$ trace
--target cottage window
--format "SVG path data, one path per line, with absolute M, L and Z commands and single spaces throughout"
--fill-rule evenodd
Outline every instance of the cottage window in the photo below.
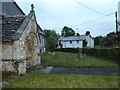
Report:
M 79 40 L 77 40 L 77 43 L 79 43 Z
M 70 41 L 70 44 L 72 44 L 72 41 Z

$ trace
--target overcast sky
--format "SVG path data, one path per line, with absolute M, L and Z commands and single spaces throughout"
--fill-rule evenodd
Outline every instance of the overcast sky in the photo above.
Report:
M 104 36 L 108 33 L 111 32 L 115 31 L 115 17 L 114 13 L 118 10 L 118 1 L 120 0 L 34 0 L 34 3 L 33 0 L 15 0 L 22 10 L 27 14 L 29 13 L 31 7 L 29 6 L 32 4 L 34 4 L 36 14 L 38 23 L 44 31 L 44 29 L 53 29 L 58 33 L 60 34 L 63 27 L 66 26 L 67 26 L 74 29 L 77 32 L 81 34 L 83 34 L 87 31 L 89 30 L 91 33 L 91 34 L 93 37 L 101 35 Z M 107 15 L 110 14 L 109 16 L 104 16 Z

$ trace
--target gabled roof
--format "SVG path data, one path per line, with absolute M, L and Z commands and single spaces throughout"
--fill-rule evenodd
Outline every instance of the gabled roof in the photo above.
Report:
M 0 17 L 0 25 L 2 25 L 2 33 L 0 33 L 0 37 L 1 35 L 2 37 L 2 42 L 5 43 L 11 43 L 15 40 L 18 40 L 21 36 L 26 27 L 31 19 L 34 14 L 35 16 L 35 12 L 34 11 L 30 11 L 30 12 L 26 17 L 24 13 L 15 2 L 1 2 L 4 3 L 2 8 L 4 9 L 2 10 L 6 12 L 6 14 L 4 14 L 0 15 L 4 18 L 1 19 Z M 43 35 L 45 35 L 43 31 L 38 24 L 39 33 Z M 7 9 L 8 7 L 8 11 Z M 1 40 L 1 37 L 0 38 Z
M 79 35 L 81 36 L 76 36 L 64 37 L 60 37 L 59 40 L 66 41 L 72 41 L 81 40 L 85 40 L 86 39 L 86 35 Z
M 6 42 L 9 43 L 15 40 L 18 40 L 22 34 L 29 22 L 34 14 L 34 12 L 30 12 L 26 17 L 25 15 L 19 16 L 3 16 L 2 23 L 2 42 Z
M 23 22 L 25 18 L 25 16 L 21 15 L 23 16 L 3 16 L 2 21 L 2 42 L 11 42 L 13 40 L 14 36 L 18 29 L 21 25 Z

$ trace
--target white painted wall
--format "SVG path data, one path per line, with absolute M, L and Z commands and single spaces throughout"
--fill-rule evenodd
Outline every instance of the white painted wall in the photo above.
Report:
M 71 41 L 64 41 L 66 42 L 62 41 L 61 44 L 62 42 L 63 48 L 82 48 L 83 46 L 83 41 L 79 41 L 79 43 L 76 42 L 78 41 L 72 41 L 72 43 L 69 42 Z
M 86 37 L 87 45 L 87 47 L 93 48 L 94 46 L 94 41 L 88 34 Z

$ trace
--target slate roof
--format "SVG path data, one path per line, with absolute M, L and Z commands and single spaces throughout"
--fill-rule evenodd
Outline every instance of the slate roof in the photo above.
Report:
M 2 38 L 2 43 L 12 43 L 13 40 L 18 40 L 22 34 L 28 24 L 31 19 L 34 14 L 35 16 L 35 12 L 34 11 L 30 11 L 30 12 L 26 17 L 24 13 L 16 3 L 15 1 L 14 3 L 14 0 L 11 1 L 13 2 L 2 2 L 2 20 L 0 16 L 0 25 L 2 25 L 2 33 L 0 33 L 0 41 Z M 38 28 L 39 34 L 44 35 L 45 35 L 44 32 L 38 24 Z
M 9 2 L 7 2 L 3 1 L 2 4 L 2 11 L 3 15 L 8 15 L 12 16 L 17 15 L 26 15 L 24 13 L 16 3 L 17 2 L 13 2 L 15 1 L 13 0 Z
M 59 40 L 66 41 L 74 41 L 81 40 L 85 40 L 86 39 L 86 35 L 79 35 L 81 36 L 76 36 L 64 37 L 60 37 Z
M 13 39 L 16 32 L 19 28 L 23 22 L 26 16 L 22 15 L 23 16 L 3 16 L 2 21 L 2 42 L 11 42 Z

